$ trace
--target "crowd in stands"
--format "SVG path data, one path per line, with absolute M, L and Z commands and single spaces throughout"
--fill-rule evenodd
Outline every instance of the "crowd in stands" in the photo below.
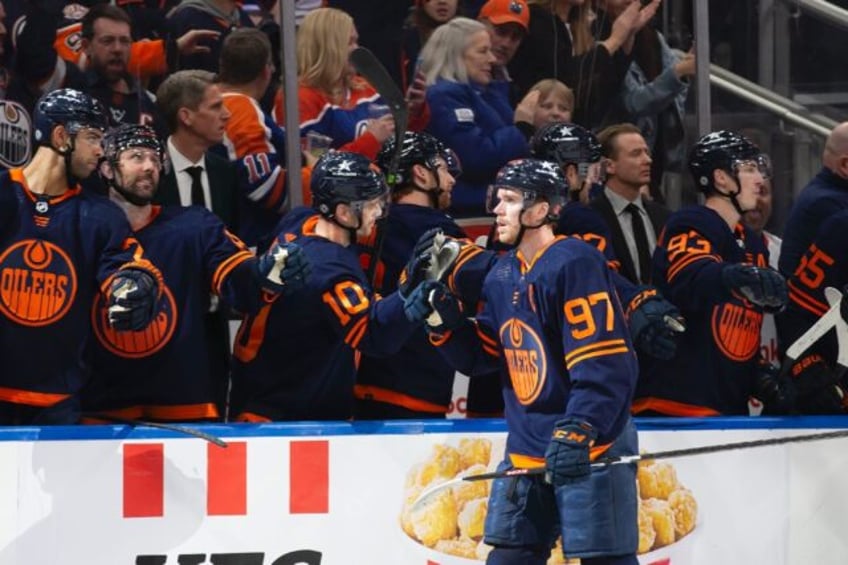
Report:
M 472 241 L 456 220 L 485 217 L 506 204 L 501 190 L 554 167 L 563 203 L 540 191 L 551 210 L 519 233 L 551 225 L 557 238 L 578 238 L 601 254 L 626 327 L 626 351 L 638 358 L 639 379 L 632 394 L 632 414 L 660 416 L 839 414 L 848 408 L 848 385 L 835 329 L 787 364 L 784 351 L 833 307 L 848 279 L 842 265 L 848 209 L 848 123 L 837 126 L 826 141 L 821 170 L 798 197 L 781 239 L 767 230 L 771 208 L 770 160 L 743 132 L 716 131 L 686 146 L 682 117 L 697 63 L 694 53 L 673 49 L 654 25 L 661 0 L 479 0 L 297 0 L 296 70 L 301 148 L 287 148 L 277 1 L 196 0 L 85 2 L 30 0 L 8 12 L 0 7 L 0 169 L 0 356 L 0 424 L 96 423 L 131 419 L 168 422 L 445 418 L 458 363 L 450 341 L 487 307 L 483 287 L 498 275 L 499 257 L 519 253 L 497 216 L 487 237 Z M 511 358 L 471 379 L 468 414 L 499 415 L 505 409 L 501 391 L 526 387 L 533 361 L 517 369 Z M 400 132 L 379 91 L 356 71 L 348 57 L 360 44 L 370 46 L 404 94 L 410 120 Z M 674 211 L 664 206 L 664 174 L 690 172 L 703 204 Z M 565 305 L 566 334 L 595 333 L 597 301 L 591 297 Z M 291 207 L 291 175 L 299 176 L 304 207 Z M 495 337 L 480 333 L 483 353 L 496 354 Z M 299 170 L 286 169 L 286 155 L 295 150 L 302 156 Z M 534 214 L 529 200 L 519 214 L 520 223 Z M 241 321 L 235 336 L 227 329 L 234 318 Z

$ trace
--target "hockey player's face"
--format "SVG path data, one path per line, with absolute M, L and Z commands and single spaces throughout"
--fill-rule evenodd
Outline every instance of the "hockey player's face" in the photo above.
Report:
M 498 188 L 496 194 L 496 204 L 493 211 L 496 216 L 496 231 L 500 242 L 511 245 L 516 244 L 521 225 L 520 219 L 524 208 L 524 198 L 520 191 L 507 188 Z
M 100 130 L 91 128 L 82 128 L 76 134 L 74 139 L 73 150 L 71 154 L 71 165 L 72 173 L 76 178 L 84 179 L 88 177 L 96 170 L 103 155 L 103 148 L 102 146 L 103 134 Z
M 487 85 L 491 82 L 492 76 L 492 66 L 496 59 L 491 50 L 491 43 L 488 31 L 481 30 L 471 36 L 470 42 L 463 55 L 463 59 L 465 64 L 469 81 L 481 85 Z
M 158 185 L 162 165 L 159 155 L 152 149 L 141 147 L 131 147 L 120 153 L 118 175 L 116 179 L 125 193 L 129 193 L 138 202 L 149 202 L 155 195 Z
M 130 27 L 128 23 L 99 17 L 93 24 L 93 38 L 85 44 L 85 50 L 91 64 L 95 70 L 106 78 L 109 83 L 120 79 L 126 73 L 132 41 Z
M 451 201 L 451 194 L 456 181 L 449 171 L 447 164 L 441 157 L 435 160 L 436 169 L 435 174 L 438 187 L 441 191 L 438 198 L 438 208 L 442 210 L 449 208 Z
M 754 231 L 759 233 L 764 229 L 770 218 L 772 210 L 772 192 L 770 182 L 766 180 L 762 185 L 760 194 L 755 209 L 745 212 L 743 219 L 744 223 Z
M 739 192 L 737 199 L 742 210 L 746 211 L 755 209 L 760 198 L 764 183 L 764 178 L 756 161 L 744 161 L 735 166 L 739 185 Z
M 357 237 L 368 237 L 373 229 L 377 220 L 383 216 L 386 210 L 387 202 L 385 197 L 381 196 L 364 202 L 361 206 L 361 221 L 360 226 L 357 230 Z

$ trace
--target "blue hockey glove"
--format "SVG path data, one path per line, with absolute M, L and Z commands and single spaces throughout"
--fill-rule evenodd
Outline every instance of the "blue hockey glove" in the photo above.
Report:
M 686 329 L 683 318 L 678 308 L 657 293 L 640 302 L 631 312 L 628 319 L 632 340 L 636 348 L 650 356 L 658 359 L 669 360 L 674 357 L 680 337 Z
M 264 254 L 257 258 L 256 271 L 262 288 L 271 292 L 291 294 L 303 288 L 311 270 L 311 264 L 300 246 L 294 243 L 275 243 Z
M 591 425 L 583 421 L 570 419 L 557 422 L 553 431 L 552 437 L 545 454 L 546 481 L 556 487 L 575 482 L 589 475 L 591 471 L 590 460 L 590 449 L 598 434 Z
M 778 272 L 769 268 L 761 268 L 750 265 L 738 264 L 730 264 L 723 267 L 721 277 L 723 285 L 732 293 L 760 306 L 767 312 L 778 312 L 784 309 L 788 301 L 788 292 L 784 277 Z
M 404 312 L 408 320 L 413 323 L 422 322 L 433 312 L 433 307 L 430 302 L 430 297 L 432 293 L 444 285 L 436 281 L 424 281 L 416 286 L 404 300 Z
M 788 415 L 794 412 L 796 391 L 793 383 L 789 378 L 780 375 L 779 368 L 761 359 L 755 374 L 753 396 L 763 402 L 763 413 L 767 415 Z
M 108 317 L 110 325 L 117 331 L 139 331 L 145 328 L 154 317 L 159 293 L 159 285 L 152 275 L 141 269 L 127 268 L 119 271 L 113 278 L 109 295 Z
M 432 308 L 432 312 L 426 319 L 426 323 L 430 332 L 443 333 L 459 327 L 464 319 L 460 302 L 449 290 L 444 284 L 438 282 L 438 285 L 430 291 L 428 300 Z

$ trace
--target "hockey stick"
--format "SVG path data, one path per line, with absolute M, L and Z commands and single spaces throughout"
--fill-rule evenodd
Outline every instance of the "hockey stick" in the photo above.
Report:
M 826 287 L 824 293 L 830 307 L 826 313 L 819 319 L 787 349 L 783 366 L 783 372 L 787 371 L 808 348 L 835 327 L 838 343 L 838 352 L 837 363 L 842 370 L 848 368 L 848 323 L 842 318 L 841 311 L 842 292 L 833 287 Z
M 390 189 L 398 183 L 397 172 L 402 146 L 402 142 L 408 123 L 408 111 L 407 102 L 402 92 L 379 61 L 369 49 L 362 47 L 357 47 L 350 55 L 350 60 L 357 72 L 365 78 L 374 88 L 388 107 L 394 121 L 395 129 L 395 151 L 390 162 L 388 170 L 384 172 Z M 366 274 L 367 279 L 373 286 L 385 237 L 386 226 L 384 220 L 380 220 L 378 224 L 374 246 Z
M 836 431 L 731 443 L 711 445 L 641 454 L 602 458 L 590 464 L 593 469 L 599 469 L 614 465 L 635 463 L 639 461 L 657 460 L 743 449 L 763 447 L 792 443 L 844 438 L 848 437 L 848 429 Z M 544 475 L 546 470 L 543 466 L 533 468 L 518 468 L 500 471 L 477 474 L 453 479 L 429 487 L 420 493 L 410 507 L 413 510 L 420 506 L 434 494 L 441 491 L 466 481 L 479 481 L 521 476 L 537 476 Z
M 127 425 L 134 427 L 150 427 L 170 431 L 195 437 L 209 442 L 219 447 L 225 448 L 229 446 L 225 441 L 218 437 L 191 427 L 175 424 L 168 424 L 146 421 L 99 413 L 87 413 L 82 415 L 89 418 Z

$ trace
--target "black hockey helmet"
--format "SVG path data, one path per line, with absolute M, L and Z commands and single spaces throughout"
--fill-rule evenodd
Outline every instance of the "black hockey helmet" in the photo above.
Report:
M 164 148 L 155 131 L 149 125 L 129 124 L 124 124 L 108 131 L 104 137 L 104 156 L 113 165 L 117 163 L 122 152 L 131 147 L 142 147 L 155 151 L 161 163 L 164 155 Z
M 446 160 L 447 149 L 444 144 L 427 132 L 420 132 L 406 131 L 401 141 L 401 147 L 398 159 L 397 169 L 393 188 L 398 188 L 409 181 L 412 177 L 412 168 L 415 164 L 424 166 L 434 172 L 436 168 L 435 160 L 440 157 Z M 388 172 L 396 150 L 395 137 L 390 137 L 383 145 L 375 160 L 375 162 L 384 173 Z
M 707 193 L 713 190 L 713 171 L 717 169 L 723 170 L 736 177 L 736 167 L 739 163 L 750 161 L 756 162 L 763 176 L 768 178 L 771 172 L 770 162 L 768 156 L 762 153 L 758 146 L 744 136 L 728 130 L 720 130 L 703 136 L 692 147 L 689 154 L 689 167 L 697 187 L 700 191 Z
M 489 195 L 487 199 L 487 208 L 491 213 L 497 204 L 497 190 L 503 188 L 519 191 L 522 195 L 525 209 L 535 203 L 541 198 L 550 203 L 552 211 L 549 215 L 551 221 L 555 221 L 561 208 L 566 202 L 569 188 L 567 180 L 560 166 L 556 162 L 532 158 L 527 158 L 510 161 L 500 169 L 493 184 L 489 188 Z
M 578 166 L 578 172 L 581 164 L 586 165 L 599 162 L 602 156 L 602 148 L 595 134 L 579 125 L 562 122 L 557 122 L 546 125 L 536 133 L 531 141 L 531 153 L 536 158 L 556 162 L 562 167 L 571 164 Z M 586 174 L 582 171 L 581 176 Z
M 330 151 L 321 156 L 315 165 L 311 174 L 310 189 L 312 197 L 312 206 L 327 218 L 333 218 L 338 203 L 350 204 L 368 201 L 388 194 L 388 187 L 384 177 L 376 165 L 360 154 L 340 151 Z
M 73 89 L 59 89 L 47 93 L 40 98 L 36 104 L 33 114 L 34 133 L 36 142 L 40 145 L 49 145 L 52 132 L 56 126 L 63 125 L 70 134 L 75 134 L 84 128 L 92 128 L 104 131 L 109 127 L 108 119 L 103 107 L 98 101 L 87 94 Z

